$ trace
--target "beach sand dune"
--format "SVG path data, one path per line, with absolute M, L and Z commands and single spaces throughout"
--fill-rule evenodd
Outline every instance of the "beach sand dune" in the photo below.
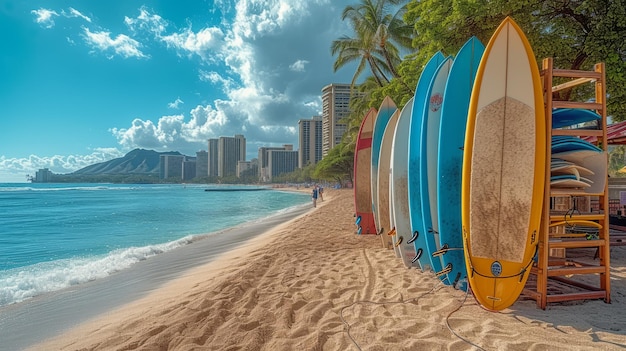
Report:
M 534 301 L 521 299 L 510 308 L 498 313 L 483 310 L 468 294 L 444 285 L 430 273 L 405 268 L 394 252 L 380 247 L 380 239 L 372 235 L 354 235 L 352 191 L 329 189 L 317 208 L 262 235 L 208 264 L 194 269 L 143 298 L 74 328 L 64 334 L 32 348 L 38 350 L 371 350 L 626 350 L 626 247 L 612 247 L 612 305 L 599 300 L 549 305 L 545 311 L 537 308 Z

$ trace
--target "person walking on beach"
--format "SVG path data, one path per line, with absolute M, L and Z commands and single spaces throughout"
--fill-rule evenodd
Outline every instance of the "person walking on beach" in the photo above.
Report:
M 318 192 L 320 200 L 323 202 L 323 187 L 321 186 L 319 186 Z
M 316 184 L 313 188 L 312 193 L 312 197 L 313 207 L 316 207 L 316 203 L 318 196 L 318 188 Z

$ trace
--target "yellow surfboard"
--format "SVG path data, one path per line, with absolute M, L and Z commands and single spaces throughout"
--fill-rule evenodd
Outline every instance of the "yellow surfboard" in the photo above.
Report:
M 492 310 L 501 310 L 510 306 L 517 300 L 528 278 L 538 242 L 545 184 L 546 148 L 546 130 L 541 81 L 536 61 L 529 43 L 519 26 L 508 16 L 498 27 L 487 46 L 479 66 L 471 97 L 465 140 L 462 183 L 462 215 L 464 250 L 470 286 L 477 301 L 486 308 Z

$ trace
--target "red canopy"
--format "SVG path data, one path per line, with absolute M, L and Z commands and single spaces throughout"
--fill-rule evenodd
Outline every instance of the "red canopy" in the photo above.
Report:
M 626 145 L 626 120 L 621 122 L 615 123 L 607 126 L 607 137 L 609 145 Z M 590 136 L 583 139 L 589 142 L 595 144 L 597 143 L 597 136 Z

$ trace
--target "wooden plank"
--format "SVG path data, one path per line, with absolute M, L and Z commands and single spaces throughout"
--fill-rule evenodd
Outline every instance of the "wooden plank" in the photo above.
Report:
M 550 188 L 551 196 L 553 197 L 566 195 L 577 196 L 604 196 L 604 193 L 591 193 L 587 192 L 583 189 L 579 189 L 557 188 Z
M 578 274 L 589 274 L 604 273 L 606 270 L 606 268 L 602 266 L 587 266 L 585 267 L 570 267 L 552 268 L 548 269 L 548 277 L 561 276 L 565 275 Z
M 575 214 L 571 216 L 567 215 L 565 219 L 565 214 L 556 214 L 552 213 L 550 216 L 550 221 L 563 221 L 564 219 L 571 220 L 569 219 L 576 220 L 585 220 L 589 221 L 600 220 L 604 220 L 606 215 L 602 214 Z
M 594 71 L 600 76 L 599 80 L 595 83 L 595 101 L 603 106 L 600 110 L 602 130 L 605 132 L 601 140 L 602 147 L 606 149 L 608 139 L 606 134 L 607 130 L 606 91 L 606 71 L 605 64 L 602 62 L 594 65 Z M 601 288 L 606 291 L 605 303 L 611 303 L 611 297 L 610 263 L 610 244 L 608 243 L 603 247 L 599 247 L 597 253 L 599 256 L 599 265 L 606 267 L 605 273 L 601 274 L 600 285 Z M 605 210 L 608 224 L 609 197 L 608 186 L 608 182 L 606 182 L 604 191 L 605 195 L 599 199 L 600 208 Z M 609 238 L 609 229 L 607 225 L 601 232 L 601 237 Z
M 555 77 L 579 78 L 586 78 L 601 79 L 602 76 L 601 73 L 593 71 L 574 70 L 562 69 L 552 69 L 552 76 Z
M 591 82 L 595 82 L 597 78 L 593 78 L 585 77 L 584 78 L 580 78 L 561 84 L 552 87 L 552 92 L 556 92 L 570 88 L 574 87 L 578 85 Z
M 606 299 L 606 292 L 602 291 L 594 291 L 590 292 L 586 291 L 584 292 L 574 293 L 552 294 L 547 296 L 547 303 L 556 302 L 561 302 L 577 300 L 598 299 Z
M 568 278 L 558 276 L 560 277 L 554 277 L 550 278 L 550 280 L 559 282 L 564 283 L 571 286 L 590 291 L 604 291 L 603 289 L 578 281 Z
M 552 135 L 557 135 L 580 136 L 591 136 L 602 137 L 603 133 L 603 131 L 601 130 L 587 129 L 555 129 L 552 131 Z
M 531 298 L 537 300 L 535 299 L 540 298 L 540 294 L 538 292 L 531 289 L 524 289 L 523 292 L 523 294 Z
M 539 235 L 539 244 L 538 242 L 539 251 L 537 254 L 538 259 L 537 264 L 536 288 L 538 296 L 536 300 L 538 308 L 545 309 L 547 304 L 547 276 L 546 271 L 549 259 L 549 250 L 548 243 L 549 227 L 550 220 L 549 216 L 550 200 L 550 186 L 544 186 L 544 208 Z M 553 62 L 553 58 L 545 58 L 542 63 L 543 70 L 546 74 L 542 74 L 543 79 L 544 101 L 547 133 L 546 148 L 546 179 L 550 179 L 551 159 L 551 150 L 552 112 L 552 97 L 551 88 L 553 84 L 552 78 Z
M 569 101 L 553 101 L 552 106 L 554 108 L 578 108 L 583 109 L 596 110 L 600 111 L 603 107 L 602 103 L 583 102 Z
M 593 248 L 602 246 L 606 245 L 606 241 L 602 239 L 598 239 L 594 240 L 578 240 L 550 241 L 549 244 L 550 248 Z

